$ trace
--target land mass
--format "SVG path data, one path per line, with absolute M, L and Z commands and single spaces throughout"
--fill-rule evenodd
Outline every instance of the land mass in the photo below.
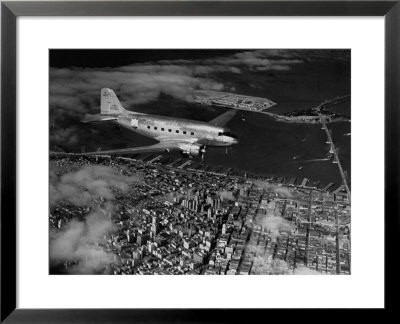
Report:
M 283 114 L 272 113 L 267 111 L 266 110 L 277 104 L 270 99 L 216 91 L 202 90 L 196 92 L 195 101 L 201 104 L 206 105 L 218 106 L 261 113 L 265 114 L 278 121 L 294 123 L 318 123 L 349 122 L 350 118 L 340 114 L 332 112 L 327 109 L 327 105 L 335 105 L 349 99 L 350 95 L 341 96 L 326 100 L 316 107 L 311 108 L 309 109 L 297 110 Z

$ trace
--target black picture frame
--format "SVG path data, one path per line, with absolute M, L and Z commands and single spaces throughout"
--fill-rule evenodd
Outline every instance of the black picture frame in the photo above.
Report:
M 20 16 L 385 16 L 385 22 L 385 310 L 394 309 L 397 305 L 391 295 L 398 282 L 395 266 L 391 267 L 391 259 L 398 255 L 393 240 L 399 232 L 399 189 L 399 145 L 400 57 L 400 1 L 231 1 L 170 1 L 104 1 L 100 2 L 28 1 L 5 1 L 1 3 L 1 199 L 1 322 L 10 323 L 79 323 L 176 322 L 188 323 L 199 322 L 232 322 L 243 316 L 253 318 L 265 316 L 266 310 L 219 309 L 211 311 L 188 309 L 57 309 L 16 309 L 17 296 L 16 291 L 16 213 L 17 209 L 16 182 L 16 137 L 17 133 L 16 116 L 16 42 L 17 38 L 16 19 Z

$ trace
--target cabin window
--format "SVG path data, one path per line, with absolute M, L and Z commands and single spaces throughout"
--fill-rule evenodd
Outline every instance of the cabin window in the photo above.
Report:
M 183 130 L 183 134 L 186 134 L 188 132 L 184 131 Z
M 147 126 L 148 129 L 150 129 L 150 126 Z
M 154 127 L 154 130 L 157 130 L 157 127 Z
M 194 135 L 194 132 L 191 132 L 191 135 Z
M 172 129 L 168 129 L 168 132 L 172 132 Z
M 176 130 L 176 133 L 179 133 L 179 130 Z
M 161 131 L 164 131 L 164 128 L 161 128 Z

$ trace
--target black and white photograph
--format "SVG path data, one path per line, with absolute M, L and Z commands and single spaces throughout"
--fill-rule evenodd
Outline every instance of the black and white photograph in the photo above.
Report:
M 351 275 L 351 49 L 49 49 L 49 275 Z

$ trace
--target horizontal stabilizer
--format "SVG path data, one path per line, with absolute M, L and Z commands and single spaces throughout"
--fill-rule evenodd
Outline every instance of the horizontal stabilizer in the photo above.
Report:
M 117 117 L 115 116 L 109 116 L 97 114 L 98 115 L 88 115 L 84 117 L 85 118 L 80 121 L 84 123 L 101 122 L 108 121 L 117 120 Z
M 56 146 L 53 148 L 57 151 L 55 152 L 68 153 L 68 151 L 64 148 L 60 146 Z
M 223 127 L 234 117 L 237 112 L 237 110 L 235 109 L 231 109 L 208 122 L 211 124 L 215 126 L 218 126 Z

